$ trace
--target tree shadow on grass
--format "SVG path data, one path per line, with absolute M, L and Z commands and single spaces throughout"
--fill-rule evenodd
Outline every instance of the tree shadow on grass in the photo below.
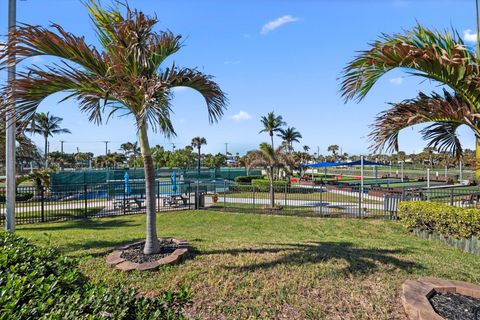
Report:
M 42 231 L 46 232 L 51 231 L 58 231 L 72 229 L 98 230 L 102 230 L 115 228 L 130 227 L 135 227 L 141 225 L 133 220 L 123 219 L 113 219 L 103 218 L 101 219 L 76 219 L 67 221 L 52 225 L 44 225 L 40 224 L 36 225 L 28 225 L 28 231 Z
M 419 270 L 424 268 L 421 264 L 399 258 L 398 255 L 406 255 L 410 250 L 402 249 L 391 249 L 369 248 L 359 247 L 350 242 L 313 242 L 311 243 L 296 243 L 266 244 L 274 247 L 237 249 L 216 250 L 204 252 L 200 252 L 201 255 L 218 254 L 228 254 L 232 255 L 245 254 L 257 254 L 280 253 L 278 257 L 271 260 L 238 267 L 236 266 L 226 266 L 225 268 L 236 271 L 245 272 L 252 272 L 258 270 L 274 268 L 281 265 L 292 266 L 301 265 L 309 263 L 320 263 L 334 260 L 345 261 L 348 265 L 344 268 L 344 272 L 355 274 L 368 274 L 377 271 L 382 265 L 392 268 L 396 268 L 407 271 Z
M 78 257 L 92 256 L 93 257 L 101 257 L 106 255 L 113 251 L 115 248 L 131 243 L 138 241 L 143 239 L 135 238 L 123 238 L 120 240 L 95 240 L 83 241 L 75 243 L 71 243 L 67 244 L 57 247 L 60 251 L 65 252 Z M 95 249 L 95 252 L 87 252 L 93 249 Z M 78 252 L 78 254 L 75 253 Z

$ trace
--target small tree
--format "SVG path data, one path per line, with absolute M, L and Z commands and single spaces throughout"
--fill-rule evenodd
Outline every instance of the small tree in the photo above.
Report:
M 261 167 L 265 169 L 269 180 L 270 188 L 270 208 L 272 209 L 276 208 L 275 201 L 275 193 L 274 182 L 277 177 L 277 170 L 282 169 L 289 171 L 293 164 L 293 160 L 290 154 L 285 153 L 283 146 L 273 149 L 270 145 L 266 143 L 262 143 L 259 148 L 259 150 L 253 151 L 249 153 L 250 160 L 248 166 L 249 168 L 256 167 Z
M 215 122 L 222 116 L 227 104 L 226 96 L 212 77 L 194 69 L 163 66 L 164 62 L 181 48 L 181 37 L 168 32 L 155 32 L 154 27 L 159 20 L 155 17 L 150 17 L 125 5 L 125 14 L 118 9 L 105 10 L 93 0 L 86 5 L 101 47 L 100 49 L 86 43 L 84 36 L 77 36 L 65 31 L 59 24 L 53 24 L 51 30 L 38 26 L 22 24 L 10 34 L 13 39 L 0 54 L 0 67 L 17 63 L 27 58 L 38 56 L 48 56 L 59 59 L 61 63 L 48 65 L 44 67 L 28 66 L 24 72 L 20 72 L 15 81 L 10 82 L 8 101 L 16 100 L 16 114 L 19 119 L 27 120 L 33 115 L 41 101 L 52 94 L 60 92 L 69 92 L 65 99 L 75 98 L 78 102 L 80 110 L 88 114 L 88 119 L 98 124 L 102 122 L 104 111 L 110 116 L 118 114 L 131 117 L 135 125 L 144 164 L 146 204 L 146 238 L 144 250 L 145 255 L 157 253 L 161 250 L 156 227 L 156 208 L 155 175 L 148 135 L 149 130 L 159 131 L 168 137 L 176 134 L 171 120 L 171 102 L 173 95 L 172 88 L 181 86 L 193 89 L 200 93 L 205 100 L 210 121 Z

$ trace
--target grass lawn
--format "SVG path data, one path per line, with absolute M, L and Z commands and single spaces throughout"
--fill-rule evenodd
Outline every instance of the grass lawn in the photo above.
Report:
M 151 295 L 164 289 L 174 289 L 185 283 L 193 292 L 193 302 L 187 311 L 192 318 L 207 319 L 406 319 L 398 297 L 401 284 L 404 280 L 428 275 L 480 283 L 480 257 L 463 253 L 438 243 L 419 239 L 407 232 L 396 222 L 377 220 L 324 219 L 284 216 L 273 216 L 192 210 L 162 213 L 158 217 L 158 230 L 160 235 L 182 237 L 190 241 L 196 251 L 192 257 L 180 265 L 163 267 L 157 271 L 140 273 L 136 272 L 126 274 L 109 268 L 105 265 L 105 255 L 115 246 L 143 238 L 145 226 L 143 215 L 139 215 L 71 221 L 52 224 L 18 226 L 18 234 L 30 238 L 37 244 L 55 246 L 66 254 L 80 258 L 82 270 L 94 280 L 105 280 L 112 284 L 120 283 Z

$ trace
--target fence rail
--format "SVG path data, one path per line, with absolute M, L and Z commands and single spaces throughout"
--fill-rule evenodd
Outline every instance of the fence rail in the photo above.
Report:
M 146 209 L 145 194 L 145 183 L 113 183 L 56 185 L 54 189 L 40 189 L 29 186 L 17 187 L 15 216 L 18 224 L 46 222 L 84 218 L 145 213 Z M 157 181 L 155 190 L 157 211 L 168 211 L 186 209 L 192 209 L 195 203 L 191 183 L 184 183 L 174 184 Z M 5 216 L 5 188 L 0 188 L 0 224 L 4 224 Z
M 396 220 L 398 205 L 402 201 L 416 201 L 425 200 L 441 202 L 460 207 L 480 207 L 480 189 L 476 186 L 441 187 L 435 188 L 385 188 L 369 185 L 362 186 L 356 185 L 328 184 L 307 186 L 287 185 L 276 185 L 272 195 L 268 184 L 260 186 L 234 183 L 227 180 L 202 183 L 183 182 L 174 184 L 161 181 L 156 181 L 155 195 L 157 210 L 161 212 L 202 208 L 225 211 L 318 217 L 379 218 Z M 112 183 L 58 185 L 47 190 L 30 187 L 17 187 L 16 220 L 18 224 L 49 222 L 93 217 L 114 216 L 145 213 L 146 207 L 144 182 Z M 5 216 L 5 189 L 0 187 L 0 224 L 4 224 Z
M 305 186 L 293 186 L 287 185 L 274 187 L 273 199 L 268 186 L 259 186 L 237 184 L 211 187 L 208 190 L 216 194 L 216 201 L 206 202 L 205 207 L 218 210 L 272 214 L 310 216 L 315 217 L 344 217 L 397 219 L 398 204 L 402 201 L 418 201 L 422 200 L 437 201 L 460 207 L 475 207 L 480 206 L 480 194 L 477 186 L 465 187 L 433 188 L 381 188 L 374 186 L 339 186 L 333 185 Z

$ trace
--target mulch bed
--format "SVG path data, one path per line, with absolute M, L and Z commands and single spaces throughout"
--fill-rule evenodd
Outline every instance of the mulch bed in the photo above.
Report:
M 155 261 L 159 260 L 168 256 L 172 254 L 175 250 L 179 248 L 178 244 L 171 239 L 160 239 L 160 252 L 156 254 L 146 255 L 143 252 L 144 247 L 144 243 L 140 243 L 133 245 L 129 247 L 123 251 L 120 257 L 128 261 L 139 263 L 143 263 Z
M 456 293 L 444 292 L 446 293 L 436 293 L 430 298 L 430 302 L 436 312 L 446 320 L 480 320 L 480 299 L 467 296 Z M 477 314 L 476 318 L 475 312 L 478 308 Z

